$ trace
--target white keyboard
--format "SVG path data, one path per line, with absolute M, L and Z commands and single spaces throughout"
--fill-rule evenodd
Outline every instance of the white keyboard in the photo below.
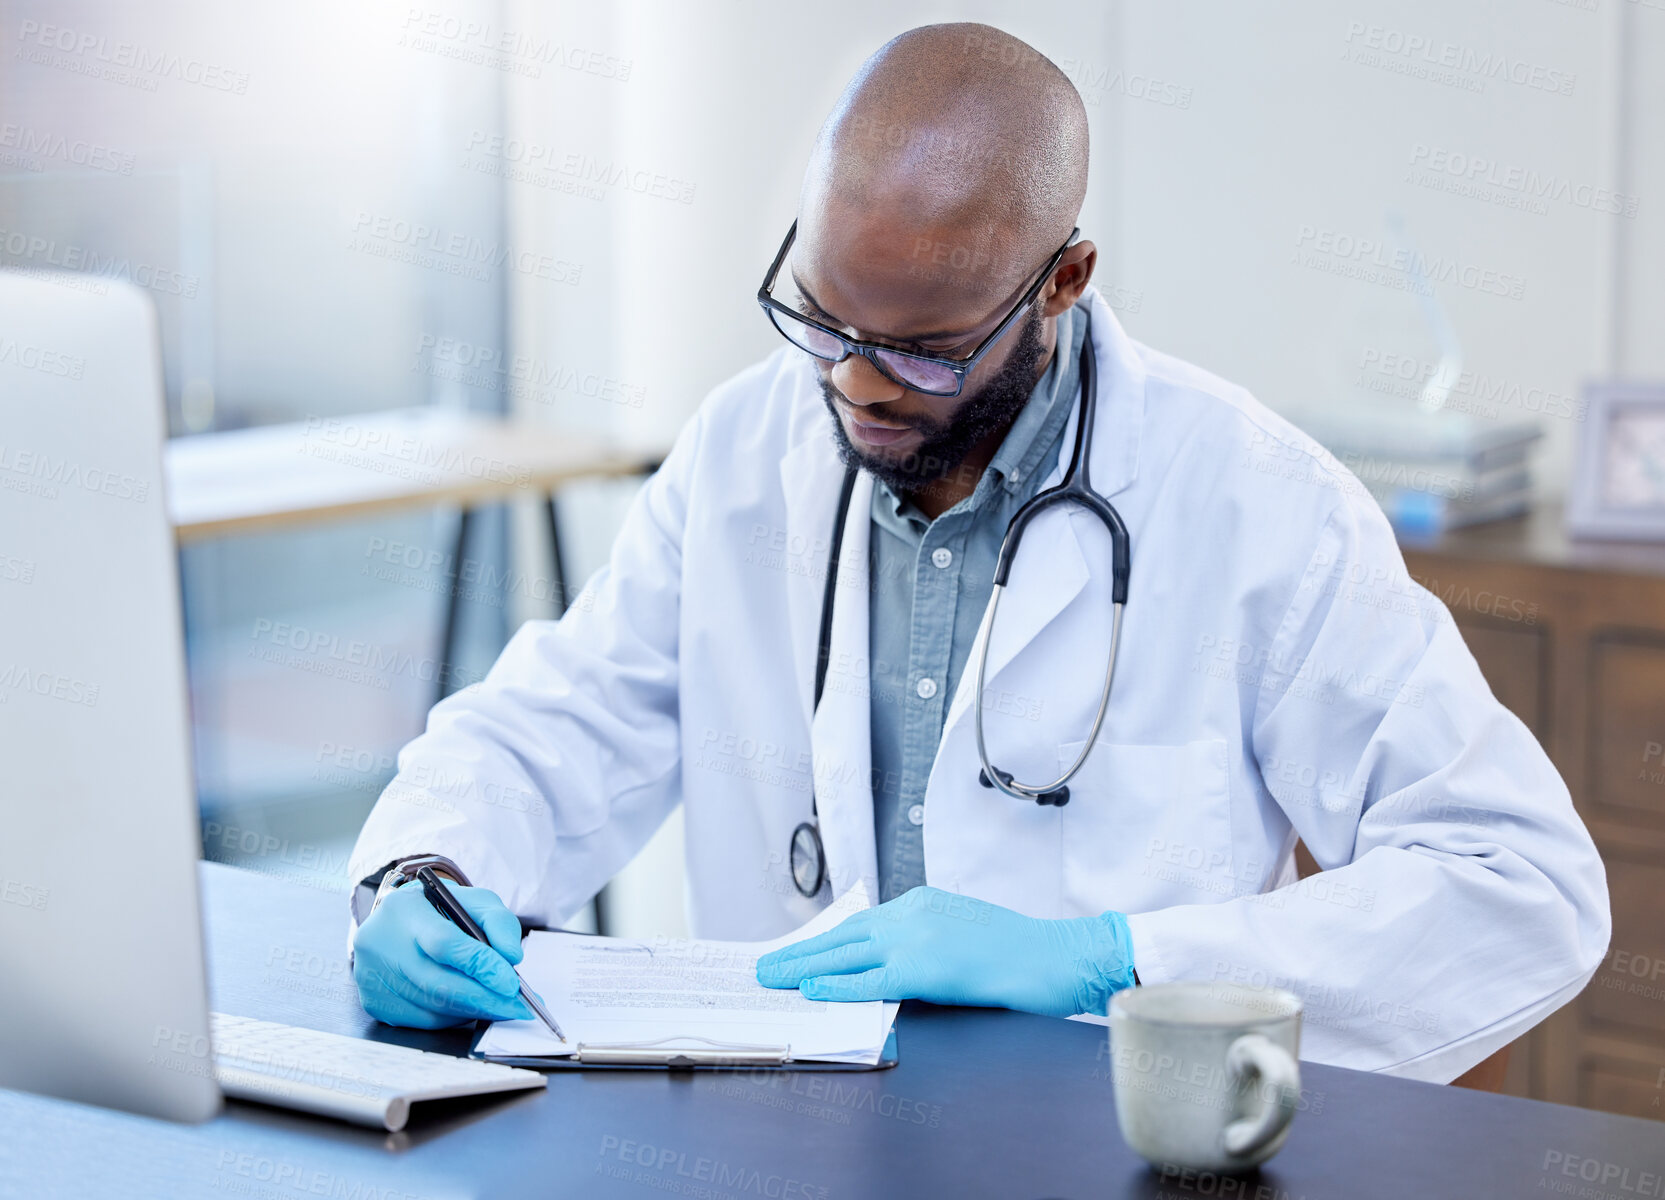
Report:
M 227 1096 L 301 1110 L 394 1131 L 405 1127 L 412 1102 L 547 1086 L 545 1077 L 537 1072 L 215 1012 L 212 1016 L 212 1042 L 215 1078 Z

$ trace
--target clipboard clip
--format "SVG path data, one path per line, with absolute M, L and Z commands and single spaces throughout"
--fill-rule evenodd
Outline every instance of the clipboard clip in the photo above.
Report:
M 681 1036 L 640 1042 L 601 1044 L 579 1043 L 570 1060 L 583 1064 L 662 1066 L 671 1069 L 691 1069 L 698 1067 L 782 1066 L 792 1061 L 790 1046 L 766 1046 L 724 1043 L 697 1036 Z M 671 1042 L 703 1042 L 705 1047 L 667 1046 Z

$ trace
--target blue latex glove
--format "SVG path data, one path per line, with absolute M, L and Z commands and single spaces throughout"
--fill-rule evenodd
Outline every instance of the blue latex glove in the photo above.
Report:
M 519 995 L 519 980 L 512 967 L 522 959 L 520 923 L 494 892 L 481 888 L 448 885 L 453 894 L 493 942 L 491 947 L 466 935 L 429 904 L 418 881 L 391 891 L 359 928 L 354 941 L 353 974 L 365 1011 L 386 1024 L 422 1028 L 440 1028 L 482 1018 L 492 1020 L 535 1019 L 535 1014 Z
M 757 981 L 772 988 L 797 988 L 806 999 L 838 1001 L 921 999 L 940 1004 L 1006 1007 L 1049 1015 L 1105 1014 L 1110 995 L 1134 983 L 1130 932 L 1123 914 L 1109 911 L 1097 917 L 1053 920 L 1031 918 L 991 903 L 929 887 L 918 887 L 887 903 L 853 915 L 831 931 L 759 957 Z

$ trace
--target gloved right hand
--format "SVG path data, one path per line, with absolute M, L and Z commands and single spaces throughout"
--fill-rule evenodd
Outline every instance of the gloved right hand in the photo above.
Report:
M 519 980 L 511 965 L 522 960 L 520 923 L 492 890 L 454 885 L 449 888 L 491 940 L 491 947 L 468 936 L 437 911 L 427 900 L 419 883 L 409 883 L 388 893 L 355 935 L 353 972 L 364 1010 L 385 1024 L 421 1028 L 441 1028 L 481 1018 L 491 1020 L 535 1019 L 535 1015 L 519 994 Z

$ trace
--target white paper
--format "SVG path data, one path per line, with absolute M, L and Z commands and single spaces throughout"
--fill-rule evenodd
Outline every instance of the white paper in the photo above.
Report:
M 648 942 L 537 931 L 526 936 L 520 972 L 567 1035 L 563 1044 L 538 1020 L 494 1022 L 476 1047 L 478 1053 L 490 1056 L 563 1057 L 573 1054 L 581 1044 L 591 1047 L 654 1043 L 653 1049 L 789 1049 L 792 1058 L 874 1064 L 878 1059 L 899 1005 L 893 1003 L 808 1001 L 795 990 L 765 988 L 756 982 L 756 960 L 763 954 L 826 931 L 870 904 L 865 887 L 858 884 L 793 933 L 761 943 L 659 938 Z

